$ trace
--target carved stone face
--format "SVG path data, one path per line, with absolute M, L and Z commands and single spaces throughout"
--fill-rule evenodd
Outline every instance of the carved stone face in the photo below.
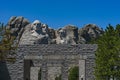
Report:
M 32 34 L 31 35 L 36 37 L 40 39 L 43 39 L 43 38 L 48 38 L 48 34 L 46 34 L 46 29 L 48 28 L 47 25 L 43 25 L 40 23 L 40 21 L 36 20 L 32 24 L 31 26 L 31 32 Z M 45 30 L 44 30 L 45 29 Z M 44 31 L 44 32 L 43 32 Z
M 59 35 L 61 39 L 65 38 L 66 36 L 66 31 L 64 29 L 60 29 L 58 32 Z
M 39 20 L 35 20 L 31 25 L 31 30 L 32 34 L 30 35 L 37 37 L 38 37 L 41 31 L 41 24 Z
M 42 27 L 42 31 L 43 33 L 47 33 L 48 31 L 48 25 L 47 24 L 43 24 Z
M 40 30 L 41 28 L 41 24 L 39 20 L 35 20 L 32 24 L 32 29 L 35 30 Z

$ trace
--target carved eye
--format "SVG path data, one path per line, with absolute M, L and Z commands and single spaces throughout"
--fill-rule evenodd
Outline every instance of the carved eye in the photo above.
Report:
M 38 24 L 36 23 L 32 24 L 36 26 Z
M 42 26 L 42 28 L 45 28 L 45 26 Z

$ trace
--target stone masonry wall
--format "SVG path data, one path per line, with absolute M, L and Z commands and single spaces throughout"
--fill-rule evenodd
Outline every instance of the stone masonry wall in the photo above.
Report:
M 56 56 L 60 55 L 59 56 L 61 55 L 63 59 L 64 57 L 62 56 L 65 56 L 65 58 L 70 58 L 66 56 L 74 55 L 74 56 L 78 55 L 79 58 L 82 59 L 86 60 L 86 66 L 85 64 L 86 68 L 85 66 L 86 70 L 85 68 L 86 73 L 85 78 L 86 76 L 86 80 L 93 80 L 94 76 L 93 75 L 94 57 L 95 59 L 94 52 L 96 51 L 97 47 L 97 45 L 85 44 L 71 45 L 65 44 L 67 45 L 62 45 L 52 44 L 48 45 L 42 44 L 41 45 L 35 44 L 37 45 L 33 44 L 35 45 L 19 45 L 19 47 L 16 56 L 15 54 L 16 58 L 16 62 L 14 63 L 7 63 L 8 71 L 9 69 L 9 74 L 11 78 L 11 80 L 24 80 L 24 60 L 25 56 L 31 56 L 31 58 L 35 59 L 34 56 L 38 57 L 41 56 L 42 56 L 43 59 L 48 59 L 44 56 L 48 56 L 52 55 Z M 36 63 L 37 66 L 40 63 Z

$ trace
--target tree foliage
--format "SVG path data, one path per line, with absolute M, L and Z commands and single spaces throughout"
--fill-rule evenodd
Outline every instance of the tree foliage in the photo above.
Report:
M 0 61 L 2 61 L 11 60 L 7 58 L 7 55 L 11 54 L 11 50 L 15 50 L 16 49 L 15 45 L 13 48 L 12 44 L 13 46 L 13 42 L 15 38 L 14 36 L 11 36 L 10 30 L 6 29 L 5 26 L 2 25 L 2 27 L 0 27 L 0 31 L 1 35 L 0 35 L 2 38 L 0 42 Z M 11 57 L 11 59 L 12 59 L 12 58 Z
M 77 66 L 70 68 L 69 73 L 68 80 L 79 80 L 79 67 Z
M 77 66 L 73 67 L 70 68 L 68 74 L 69 72 L 68 76 L 68 80 L 79 80 L 79 67 Z M 59 75 L 59 76 L 54 79 L 57 80 L 62 80 L 61 76 L 63 75 Z
M 114 27 L 109 24 L 110 25 L 106 28 L 105 33 L 95 42 L 98 44 L 98 48 L 96 54 L 96 59 L 95 74 L 96 80 L 108 80 L 113 79 L 113 80 L 115 79 L 120 80 L 120 25 L 116 25 L 116 26 L 115 30 Z

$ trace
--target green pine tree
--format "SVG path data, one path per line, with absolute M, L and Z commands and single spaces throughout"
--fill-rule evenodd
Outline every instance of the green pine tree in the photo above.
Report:
M 1 29 L 2 28 L 1 30 L 0 28 L 0 32 L 2 32 L 0 36 L 2 36 L 2 39 L 0 43 L 0 61 L 4 61 L 9 60 L 9 61 L 14 60 L 16 59 L 10 58 L 12 59 L 8 58 L 7 59 L 7 55 L 11 54 L 11 50 L 15 50 L 17 48 L 12 46 L 13 44 L 13 42 L 15 38 L 14 36 L 11 36 L 10 30 L 8 30 L 2 25 Z
M 78 66 L 76 66 L 71 68 L 70 67 L 69 73 L 68 80 L 79 80 L 79 70 Z
M 96 43 L 98 44 L 98 49 L 96 53 L 96 59 L 95 74 L 96 80 L 110 80 L 112 78 L 113 80 L 115 79 L 120 80 L 120 57 L 119 58 L 120 52 L 120 37 L 118 36 L 117 29 L 118 29 L 117 26 L 115 30 L 113 27 L 114 26 L 109 25 L 105 31 L 105 33 L 98 39 Z

